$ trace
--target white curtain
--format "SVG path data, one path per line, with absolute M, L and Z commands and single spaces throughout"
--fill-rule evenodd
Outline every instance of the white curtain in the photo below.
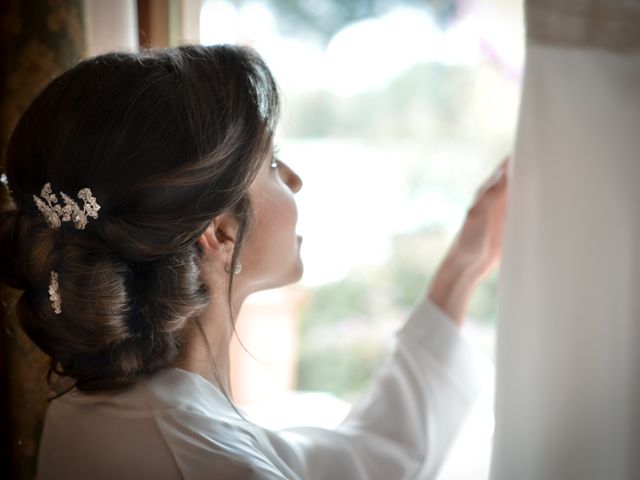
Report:
M 640 479 L 640 0 L 536 0 L 526 3 L 528 46 L 522 102 L 511 179 L 509 207 L 500 280 L 497 365 L 496 424 L 491 471 L 491 480 L 595 480 Z

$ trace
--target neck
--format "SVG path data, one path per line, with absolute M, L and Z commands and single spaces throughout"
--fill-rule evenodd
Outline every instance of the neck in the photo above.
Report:
M 231 301 L 232 312 L 229 308 L 226 293 L 212 296 L 218 301 L 211 301 L 206 311 L 188 327 L 178 358 L 173 362 L 172 366 L 197 373 L 226 393 L 231 396 L 230 369 L 230 345 L 234 331 L 233 326 L 246 296 L 242 295 L 233 295 Z

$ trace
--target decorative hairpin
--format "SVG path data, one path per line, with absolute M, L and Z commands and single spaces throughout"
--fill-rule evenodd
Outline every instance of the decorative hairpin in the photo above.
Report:
M 73 221 L 75 227 L 80 230 L 84 230 L 89 217 L 97 219 L 100 207 L 93 196 L 90 188 L 83 188 L 77 193 L 78 198 L 83 200 L 83 208 L 80 208 L 78 204 L 61 190 L 60 194 L 66 204 L 64 206 L 60 205 L 57 196 L 52 192 L 51 185 L 48 181 L 43 187 L 40 194 L 42 199 L 34 195 L 33 198 L 38 208 L 44 216 L 49 228 L 59 228 L 62 222 L 69 221 Z
M 59 292 L 58 273 L 52 270 L 50 277 L 50 281 L 48 291 L 50 300 L 55 313 L 60 315 L 61 311 L 61 298 Z
M 96 219 L 98 218 L 98 210 L 101 208 L 89 188 L 82 188 L 76 196 L 84 202 L 82 208 L 68 195 L 61 191 L 60 195 L 64 201 L 64 206 L 60 205 L 57 197 L 52 191 L 51 185 L 48 181 L 43 187 L 40 195 L 42 198 L 33 195 L 33 198 L 39 211 L 43 214 L 49 228 L 59 228 L 64 221 L 73 221 L 75 228 L 84 231 L 89 217 Z M 50 279 L 48 291 L 51 304 L 55 314 L 61 314 L 61 299 L 59 291 L 58 273 L 52 270 L 50 275 Z

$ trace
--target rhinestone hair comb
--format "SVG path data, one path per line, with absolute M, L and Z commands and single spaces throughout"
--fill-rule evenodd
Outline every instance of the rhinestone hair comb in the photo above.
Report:
M 63 222 L 72 221 L 76 229 L 81 230 L 85 229 L 89 217 L 97 219 L 100 207 L 89 188 L 83 188 L 78 192 L 77 197 L 83 201 L 83 206 L 81 209 L 76 201 L 61 191 L 60 195 L 64 201 L 64 207 L 60 204 L 58 198 L 52 191 L 51 185 L 48 181 L 43 187 L 40 194 L 41 199 L 33 194 L 33 198 L 38 209 L 42 213 L 49 228 L 59 228 Z M 61 313 L 61 298 L 59 290 L 58 273 L 52 270 L 50 276 L 50 280 L 48 290 L 50 302 L 56 315 Z
M 83 209 L 68 195 L 61 191 L 60 195 L 64 201 L 64 206 L 60 205 L 57 196 L 52 192 L 51 185 L 48 181 L 43 187 L 40 195 L 42 198 L 32 195 L 37 207 L 43 215 L 49 228 L 59 228 L 63 222 L 69 221 L 73 221 L 75 228 L 84 231 L 89 217 L 96 219 L 98 218 L 98 210 L 101 208 L 89 188 L 84 188 L 79 191 L 77 195 L 79 199 L 83 200 Z

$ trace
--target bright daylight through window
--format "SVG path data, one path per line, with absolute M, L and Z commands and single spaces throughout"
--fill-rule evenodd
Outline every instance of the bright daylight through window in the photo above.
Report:
M 280 157 L 299 173 L 305 185 L 297 196 L 305 273 L 300 285 L 256 295 L 245 307 L 237 328 L 243 346 L 234 345 L 234 374 L 247 380 L 235 384 L 234 393 L 258 421 L 276 428 L 300 423 L 334 426 L 366 386 L 388 352 L 392 336 L 428 283 L 458 229 L 479 184 L 512 148 L 523 57 L 522 4 L 508 0 L 336 1 L 231 1 L 204 0 L 199 23 L 202 44 L 235 43 L 254 46 L 272 69 L 283 93 L 283 114 L 277 137 Z M 492 430 L 491 398 L 483 398 L 462 432 L 440 479 L 486 479 Z M 464 334 L 473 337 L 489 356 L 493 356 L 497 271 L 477 289 L 471 302 Z

